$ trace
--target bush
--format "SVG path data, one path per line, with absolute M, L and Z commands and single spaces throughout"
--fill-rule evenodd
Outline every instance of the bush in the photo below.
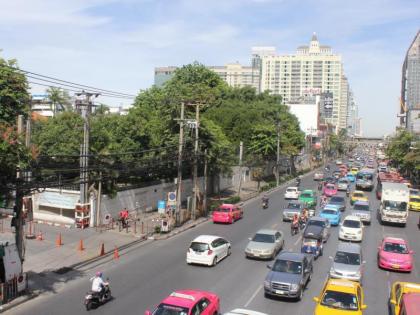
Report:
M 161 232 L 161 227 L 162 226 L 158 225 L 154 227 L 154 231 L 156 234 L 160 234 Z

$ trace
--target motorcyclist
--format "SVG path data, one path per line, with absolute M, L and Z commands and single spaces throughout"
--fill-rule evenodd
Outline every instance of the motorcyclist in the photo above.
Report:
M 351 191 L 350 186 L 351 185 L 348 185 L 346 191 L 346 195 L 349 196 L 350 194 L 350 189 Z
M 103 275 L 103 273 L 99 271 L 97 272 L 96 272 L 95 276 L 92 280 L 92 286 L 91 290 L 94 292 L 99 294 L 99 298 L 102 302 L 103 300 L 106 289 L 106 286 L 110 285 L 109 284 L 109 283 L 104 281 L 102 277 Z
M 322 209 L 326 204 L 327 202 L 327 197 L 324 195 L 322 195 L 321 199 L 321 203 L 320 204 Z
M 270 198 L 266 195 L 265 194 L 262 198 L 262 206 L 264 207 L 268 207 L 269 199 Z
M 292 221 L 291 226 L 292 231 L 297 230 L 299 226 L 299 219 L 298 214 L 294 214 Z

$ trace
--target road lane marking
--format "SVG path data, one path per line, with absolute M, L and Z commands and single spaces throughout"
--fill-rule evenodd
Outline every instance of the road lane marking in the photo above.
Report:
M 249 306 L 249 305 L 257 295 L 259 292 L 263 287 L 261 284 L 246 303 L 244 306 L 245 308 Z
M 273 229 L 277 227 L 277 223 L 276 223 L 272 225 L 271 228 Z
M 293 245 L 294 246 L 295 246 L 301 241 L 302 237 L 301 234 L 298 239 L 297 239 Z

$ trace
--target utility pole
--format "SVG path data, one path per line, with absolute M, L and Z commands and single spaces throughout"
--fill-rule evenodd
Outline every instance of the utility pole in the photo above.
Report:
M 239 176 L 238 193 L 239 198 L 241 193 L 242 179 L 242 167 L 243 149 L 243 143 L 241 140 L 240 144 L 239 157 Z
M 277 120 L 277 146 L 276 163 L 276 186 L 279 186 L 279 181 L 280 157 L 280 120 Z
M 89 153 L 89 148 L 90 128 L 89 117 L 92 112 L 91 96 L 97 97 L 101 94 L 97 93 L 92 93 L 83 91 L 75 94 L 78 96 L 83 96 L 86 98 L 79 103 L 78 104 L 80 107 L 82 117 L 84 121 L 84 131 L 83 144 L 81 144 L 80 155 L 80 203 L 85 205 L 88 201 L 88 189 L 89 185 L 88 180 Z
M 194 157 L 193 178 L 193 189 L 194 195 L 192 203 L 192 219 L 195 220 L 196 218 L 197 199 L 198 197 L 198 151 L 199 133 L 199 112 L 200 108 L 198 107 L 202 104 L 197 103 L 195 104 L 194 104 L 196 108 L 195 129 L 195 138 L 194 153 Z
M 14 216 L 12 220 L 12 224 L 15 228 L 15 240 L 18 252 L 21 262 L 25 261 L 24 260 L 24 252 L 23 229 L 23 224 L 24 226 L 23 217 L 23 212 L 22 210 L 23 206 L 23 202 L 24 192 L 22 188 L 22 178 L 23 174 L 18 163 L 16 171 L 16 189 L 14 211 Z M 23 132 L 23 115 L 19 115 L 17 123 L 17 131 L 19 137 Z
M 183 148 L 184 126 L 184 113 L 185 105 L 183 101 L 181 104 L 181 113 L 179 121 L 180 128 L 179 137 L 178 159 L 177 172 L 177 184 L 176 205 L 175 226 L 178 226 L 179 222 L 179 218 L 181 209 L 181 195 L 182 167 Z
M 101 226 L 101 210 L 102 186 L 102 171 L 100 171 L 99 176 L 98 190 L 97 201 L 96 222 L 96 226 L 99 227 Z
M 208 166 L 207 155 L 207 149 L 205 149 L 204 154 L 204 187 L 203 204 L 204 216 L 207 217 L 207 190 L 208 190 L 207 186 L 208 174 L 207 176 L 208 169 L 207 171 Z

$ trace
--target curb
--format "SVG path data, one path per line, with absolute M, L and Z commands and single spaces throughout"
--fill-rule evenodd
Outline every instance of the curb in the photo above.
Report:
M 22 304 L 39 296 L 39 293 L 37 292 L 31 292 L 27 295 L 24 295 L 17 298 L 6 304 L 0 306 L 0 313 L 6 312 L 7 311 Z

